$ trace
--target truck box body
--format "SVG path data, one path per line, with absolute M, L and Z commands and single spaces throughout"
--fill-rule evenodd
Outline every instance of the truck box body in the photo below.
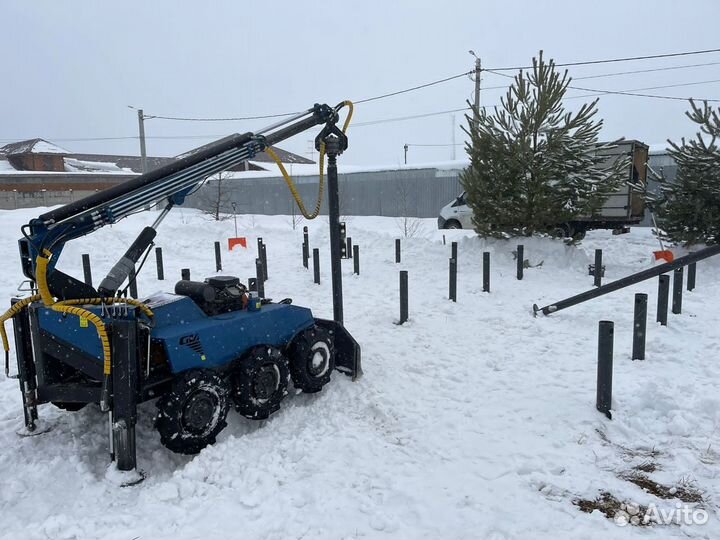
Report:
M 607 160 L 616 160 L 626 156 L 631 158 L 627 171 L 627 180 L 618 191 L 610 195 L 596 215 L 581 217 L 569 224 L 558 223 L 557 225 L 567 225 L 569 230 L 579 232 L 594 229 L 620 229 L 629 225 L 637 224 L 644 218 L 645 204 L 645 196 L 644 189 L 646 185 L 647 173 L 647 162 L 649 155 L 649 147 L 643 143 L 635 140 L 625 140 L 609 148 L 598 151 L 602 155 L 607 156 Z M 442 208 L 438 220 L 438 228 L 454 228 L 473 229 L 472 211 L 466 202 L 464 192 L 456 200 L 452 201 Z

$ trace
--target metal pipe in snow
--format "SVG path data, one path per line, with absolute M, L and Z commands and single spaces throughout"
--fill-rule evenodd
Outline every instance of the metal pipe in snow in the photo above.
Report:
M 720 251 L 720 243 L 676 259 L 672 262 L 659 265 L 639 272 L 574 296 L 548 305 L 541 308 L 534 304 L 533 311 L 536 316 L 539 311 L 547 315 L 615 291 L 663 274 L 684 266 L 717 255 Z

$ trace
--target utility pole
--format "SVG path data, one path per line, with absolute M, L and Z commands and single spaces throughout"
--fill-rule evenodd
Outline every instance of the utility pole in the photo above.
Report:
M 481 71 L 481 59 L 471 50 L 468 52 L 475 57 L 475 96 L 473 116 L 473 120 L 476 126 L 479 121 L 480 99 Z
M 140 144 L 141 160 L 141 168 L 143 174 L 147 172 L 147 161 L 146 146 L 145 137 L 144 120 L 145 118 L 142 109 L 138 109 L 139 135 Z
M 409 145 L 406 143 L 404 146 L 404 163 L 406 166 L 407 162 L 407 156 Z

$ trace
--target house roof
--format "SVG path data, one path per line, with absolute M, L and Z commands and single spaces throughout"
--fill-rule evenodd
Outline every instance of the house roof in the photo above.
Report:
M 40 138 L 36 138 L 7 144 L 0 148 L 0 154 L 9 156 L 14 155 L 31 153 L 44 154 L 67 154 L 68 151 L 52 143 Z
M 0 170 L 7 172 L 16 169 L 6 158 L 30 154 L 54 154 L 63 156 L 66 172 L 86 172 L 90 173 L 107 172 L 142 173 L 142 159 L 138 156 L 103 154 L 73 153 L 41 138 L 36 138 L 7 144 L 0 148 L 0 158 L 4 158 L 0 164 Z M 273 146 L 273 148 L 282 162 L 286 164 L 311 164 L 315 162 L 306 158 Z M 175 161 L 184 154 L 172 157 L 147 156 L 148 171 Z M 268 163 L 274 162 L 266 153 L 262 152 L 253 157 L 253 162 Z M 245 170 L 242 164 L 230 169 L 232 171 L 240 171 Z M 261 168 L 258 164 L 254 167 Z

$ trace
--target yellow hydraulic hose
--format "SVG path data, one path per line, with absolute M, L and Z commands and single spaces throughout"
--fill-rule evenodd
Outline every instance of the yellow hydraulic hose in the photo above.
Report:
M 95 326 L 102 346 L 104 363 L 103 372 L 106 377 L 110 376 L 111 368 L 111 355 L 109 339 L 105 325 L 101 318 L 89 311 L 82 308 L 66 305 L 62 302 L 57 303 L 50 290 L 47 281 L 47 270 L 52 253 L 45 249 L 43 253 L 38 255 L 36 261 L 36 278 L 41 299 L 45 305 L 58 312 L 75 315 L 85 318 Z
M 297 189 L 295 184 L 278 156 L 271 147 L 267 147 L 265 151 L 276 163 L 303 217 L 310 220 L 316 218 L 320 212 L 324 190 L 324 170 L 325 144 L 321 142 L 319 150 L 319 184 L 318 195 L 315 208 L 312 212 L 308 212 Z M 351 101 L 347 100 L 341 103 L 336 110 L 336 112 L 343 107 L 348 107 L 348 114 L 345 120 L 342 130 L 345 134 L 350 124 L 354 110 L 354 106 Z
M 303 217 L 310 220 L 318 216 L 321 208 L 324 189 L 324 181 L 322 171 L 322 163 L 324 155 L 324 145 L 321 144 L 320 157 L 321 164 L 318 195 L 315 208 L 312 213 L 308 212 L 300 195 L 291 177 L 277 155 L 271 147 L 267 147 L 265 151 L 275 162 L 278 166 L 283 177 Z
M 150 319 L 154 317 L 153 311 L 144 303 L 136 299 L 132 298 L 109 297 L 107 298 L 86 298 L 66 300 L 58 303 L 65 305 L 89 305 L 112 304 L 120 304 L 124 303 L 139 309 L 141 311 Z
M 17 302 L 0 317 L 0 336 L 2 339 L 2 343 L 5 354 L 5 372 L 6 378 L 9 374 L 9 344 L 7 334 L 5 328 L 5 321 L 13 317 L 20 312 L 31 303 L 41 299 L 40 295 L 36 294 Z
M 143 312 L 149 319 L 155 315 L 148 306 L 136 299 L 111 297 L 107 298 L 88 298 L 68 300 L 57 302 L 50 291 L 47 281 L 47 270 L 52 253 L 46 249 L 36 259 L 36 277 L 39 294 L 31 296 L 16 303 L 0 317 L 0 335 L 5 353 L 5 370 L 7 375 L 9 371 L 9 344 L 3 322 L 14 316 L 31 303 L 38 300 L 42 300 L 44 304 L 59 313 L 75 315 L 86 320 L 95 326 L 103 350 L 103 372 L 104 378 L 101 399 L 101 408 L 106 409 L 108 405 L 109 393 L 109 380 L 111 372 L 111 349 L 106 327 L 101 317 L 77 305 L 91 305 L 123 303 L 134 306 Z

